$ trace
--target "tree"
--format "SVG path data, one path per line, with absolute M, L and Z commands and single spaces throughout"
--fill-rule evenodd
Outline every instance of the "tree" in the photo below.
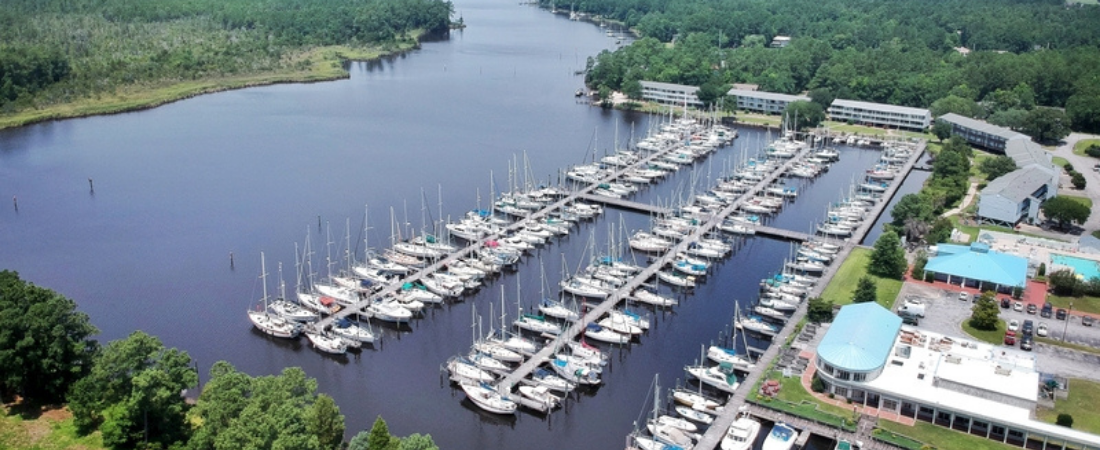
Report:
M 153 444 L 166 447 L 187 441 L 189 428 L 185 421 L 188 408 L 180 392 L 199 383 L 187 352 L 165 348 L 159 339 L 137 330 L 125 339 L 110 342 L 94 359 L 91 372 L 73 386 L 69 399 L 75 422 L 79 430 L 86 433 L 101 425 L 105 445 L 114 448 L 133 448 L 140 444 L 147 446 Z
M 815 297 L 808 300 L 807 313 L 808 320 L 816 323 L 831 322 L 833 318 L 833 310 L 834 304 L 832 301 L 828 301 L 820 297 Z
M 809 128 L 817 127 L 825 118 L 824 110 L 819 104 L 806 101 L 796 101 L 788 104 L 783 114 L 789 121 L 793 121 L 795 130 L 800 131 Z
M 384 420 L 379 415 L 374 423 L 368 435 L 367 441 L 368 443 L 368 450 L 397 450 L 400 444 L 399 439 L 390 434 L 388 430 L 388 426 Z
M 344 417 L 340 412 L 339 408 L 329 395 L 318 395 L 307 415 L 307 429 L 309 433 L 317 436 L 321 447 L 325 449 L 337 449 L 342 442 L 345 429 Z
M 953 130 L 953 126 L 949 123 L 945 121 L 941 120 L 935 120 L 932 128 L 932 132 L 937 138 L 941 142 L 948 138 L 952 135 Z
M 629 99 L 636 100 L 641 100 L 643 97 L 643 90 L 640 81 L 635 79 L 624 81 L 622 87 L 622 91 Z
M 878 239 L 875 243 L 873 251 L 867 268 L 869 273 L 886 278 L 897 279 L 901 280 L 907 268 L 907 263 L 904 252 L 900 243 L 900 239 L 896 233 L 892 231 L 885 231 Z
M 1073 271 L 1067 269 L 1063 269 L 1051 273 L 1048 278 L 1048 282 L 1051 287 L 1054 294 L 1061 296 L 1079 296 L 1083 289 L 1082 282 L 1078 279 Z
M 867 276 L 864 276 L 859 279 L 855 293 L 854 291 L 852 302 L 857 303 L 875 302 L 877 299 L 877 288 L 875 283 L 871 277 Z
M 1070 120 L 1074 130 L 1091 133 L 1100 133 L 1100 92 L 1090 92 L 1086 93 L 1078 93 L 1068 98 L 1066 105 L 1066 114 Z
M 986 120 L 988 122 L 996 125 L 1013 129 L 1019 129 L 1023 127 L 1028 111 L 1021 109 L 1008 109 L 1010 110 L 998 111 L 991 114 Z
M 831 106 L 836 97 L 834 93 L 828 88 L 817 88 L 809 91 L 809 96 L 812 102 L 819 105 L 824 109 L 826 109 Z
M 999 309 L 994 299 L 996 295 L 991 291 L 986 291 L 981 295 L 972 308 L 972 314 L 969 320 L 969 325 L 976 329 L 990 331 L 995 331 L 999 322 Z
M 903 196 L 895 205 L 891 211 L 892 224 L 898 227 L 904 226 L 907 220 L 911 219 L 926 222 L 935 217 L 931 204 L 928 202 L 926 197 L 914 193 Z
M 1093 144 L 1088 147 L 1085 150 L 1086 155 L 1096 158 L 1100 158 L 1100 145 L 1096 144 Z
M 429 434 L 422 435 L 415 433 L 402 439 L 400 445 L 400 450 L 439 450 L 439 448 Z
M 211 380 L 206 385 L 191 415 L 192 422 L 197 424 L 188 447 L 197 450 L 226 450 L 244 448 L 262 448 L 316 450 L 330 450 L 338 447 L 344 427 L 343 417 L 330 397 L 316 394 L 317 380 L 307 377 L 302 369 L 295 367 L 284 369 L 278 376 L 251 377 L 236 371 L 229 363 L 219 362 L 211 370 Z
M 954 224 L 949 219 L 943 218 L 938 218 L 933 224 L 932 228 L 926 236 L 926 243 L 935 244 L 946 242 L 950 239 L 952 230 L 954 229 Z
M 987 180 L 993 180 L 1001 176 L 1016 170 L 1017 166 L 1015 160 L 1007 156 L 1001 155 L 983 160 L 979 165 L 979 170 L 987 175 Z
M 1042 212 L 1046 218 L 1056 221 L 1060 227 L 1065 227 L 1065 225 L 1075 223 L 1080 224 L 1085 222 L 1091 213 L 1091 209 L 1087 206 L 1081 203 L 1066 197 L 1058 196 L 1044 202 L 1041 206 Z
M 931 104 L 930 111 L 932 115 L 938 117 L 948 113 L 952 113 L 971 118 L 980 118 L 984 116 L 984 109 L 973 100 L 955 95 L 949 95 L 935 101 Z
M 75 302 L 49 289 L 39 287 L 21 280 L 17 272 L 0 270 L 0 394 L 18 394 L 29 401 L 48 403 L 63 400 L 71 385 L 87 374 L 92 365 L 92 360 L 98 349 L 98 343 L 90 337 L 98 333 L 86 314 L 77 311 Z
M 1038 142 L 1056 142 L 1069 135 L 1070 131 L 1069 119 L 1063 111 L 1055 108 L 1037 107 L 1029 112 L 1025 117 L 1022 125 L 1021 132 L 1030 136 Z
M 721 99 L 729 92 L 730 86 L 715 79 L 712 79 L 699 86 L 699 88 L 696 93 L 697 98 L 702 102 L 705 108 L 708 108 L 716 103 Z
M 1071 177 L 1071 182 L 1075 189 L 1081 190 L 1086 187 L 1086 180 L 1084 175 L 1078 172 L 1074 172 Z
M 1071 414 L 1065 413 L 1059 413 L 1056 419 L 1056 425 L 1062 426 L 1064 427 L 1071 428 L 1073 424 L 1074 420 Z
M 912 272 L 912 277 L 917 280 L 925 280 L 925 273 L 924 269 L 928 261 L 927 255 L 922 249 L 917 255 L 914 262 Z

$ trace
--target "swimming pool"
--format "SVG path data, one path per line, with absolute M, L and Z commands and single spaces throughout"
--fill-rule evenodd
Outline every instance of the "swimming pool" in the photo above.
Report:
M 1095 277 L 1100 277 L 1100 265 L 1097 261 L 1057 254 L 1051 253 L 1051 259 L 1053 264 L 1067 266 L 1073 269 L 1075 273 L 1082 276 L 1085 280 L 1089 280 Z

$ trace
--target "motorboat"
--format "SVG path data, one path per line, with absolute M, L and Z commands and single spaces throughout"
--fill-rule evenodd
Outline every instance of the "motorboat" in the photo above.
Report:
M 481 383 L 464 383 L 460 385 L 467 397 L 476 405 L 483 410 L 493 413 L 506 415 L 515 413 L 517 408 L 517 403 L 506 396 L 501 394 L 491 386 Z
M 790 450 L 793 446 L 797 435 L 797 431 L 785 423 L 781 422 L 776 422 L 771 431 L 761 446 L 761 450 Z
M 755 420 L 748 414 L 742 413 L 730 426 L 727 430 L 720 443 L 721 450 L 751 450 L 760 431 L 761 427 L 761 423 Z

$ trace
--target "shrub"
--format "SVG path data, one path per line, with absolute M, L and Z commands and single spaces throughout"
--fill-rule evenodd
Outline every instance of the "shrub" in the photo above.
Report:
M 1100 145 L 1094 144 L 1088 147 L 1085 151 L 1086 155 L 1093 157 L 1100 158 Z
M 825 386 L 823 381 L 819 377 L 815 375 L 812 380 L 811 387 L 812 391 L 816 393 L 821 393 L 825 391 Z
M 1045 263 L 1041 263 L 1037 271 L 1037 276 L 1042 277 L 1046 275 L 1046 267 Z
M 1085 188 L 1086 184 L 1086 180 L 1084 176 L 1078 172 L 1074 172 L 1071 177 L 1071 181 L 1075 189 L 1081 190 Z
M 1063 426 L 1068 428 L 1072 427 L 1074 420 L 1071 414 L 1064 413 L 1059 413 L 1056 420 L 1056 425 Z

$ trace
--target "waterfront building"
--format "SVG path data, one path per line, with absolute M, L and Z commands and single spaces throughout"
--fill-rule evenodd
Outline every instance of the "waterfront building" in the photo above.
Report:
M 1040 206 L 1042 202 L 1057 195 L 1060 172 L 1053 164 L 1051 155 L 1026 135 L 976 119 L 949 113 L 935 119 L 952 125 L 952 135 L 961 137 L 972 145 L 1009 156 L 1017 163 L 1017 170 L 991 181 L 981 192 L 977 214 L 980 221 L 1011 227 L 1023 220 L 1033 224 L 1038 218 Z
M 849 121 L 859 124 L 916 130 L 923 130 L 929 127 L 931 123 L 931 113 L 926 109 L 840 99 L 835 99 L 827 111 L 832 120 L 844 122 Z
M 791 102 L 798 101 L 810 101 L 810 97 L 776 93 L 761 91 L 737 89 L 730 89 L 727 95 L 736 97 L 737 109 L 740 110 L 759 112 L 769 114 L 781 114 Z
M 970 245 L 940 244 L 935 246 L 935 253 L 931 255 L 924 270 L 933 274 L 936 280 L 945 281 L 950 284 L 977 288 L 982 291 L 989 291 L 1011 293 L 1013 288 L 1025 288 L 1029 261 L 1025 258 L 990 250 L 989 245 L 982 242 L 976 242 Z
M 1044 377 L 1037 369 L 1034 354 L 964 338 L 948 336 L 901 324 L 900 318 L 875 302 L 843 306 L 816 350 L 815 368 L 828 393 L 880 411 L 931 423 L 1000 442 L 1035 449 L 1100 449 L 1100 436 L 1036 420 L 1034 414 Z
M 702 103 L 695 94 L 699 88 L 695 86 L 691 86 L 669 83 L 649 81 L 640 81 L 642 88 L 642 95 L 644 100 L 655 102 L 668 105 L 681 106 L 685 105 L 693 107 L 701 107 Z

